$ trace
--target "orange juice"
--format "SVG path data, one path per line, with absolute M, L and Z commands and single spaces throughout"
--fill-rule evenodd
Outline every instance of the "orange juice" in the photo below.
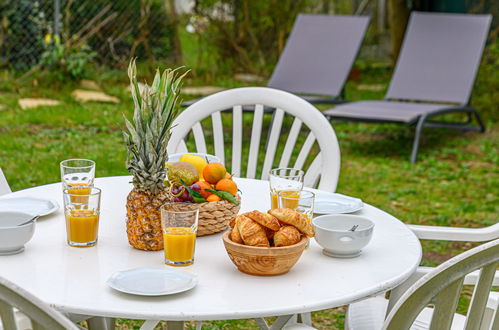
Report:
M 92 246 L 96 244 L 97 239 L 99 216 L 95 211 L 89 210 L 69 210 L 70 213 L 65 216 L 66 217 L 67 237 L 69 244 L 73 246 Z
M 91 187 L 90 187 L 86 184 L 80 183 L 82 184 L 71 184 L 70 187 L 72 188 L 68 188 L 68 193 L 72 195 L 89 195 L 91 191 Z M 87 203 L 88 201 L 88 197 L 71 196 L 71 202 L 74 203 Z
M 167 228 L 163 234 L 165 259 L 167 264 L 172 265 L 189 265 L 193 263 L 195 245 L 196 233 L 192 232 L 192 228 L 173 227 Z
M 299 198 L 300 196 L 300 191 L 296 190 L 288 190 L 290 191 L 285 191 L 285 193 L 281 193 L 281 196 L 289 197 L 291 199 L 284 200 L 283 203 L 282 207 L 287 208 L 294 209 L 298 207 Z M 278 201 L 279 197 L 278 195 L 280 191 L 278 190 L 274 190 L 276 191 L 271 191 L 271 208 L 274 209 L 279 207 L 279 205 Z

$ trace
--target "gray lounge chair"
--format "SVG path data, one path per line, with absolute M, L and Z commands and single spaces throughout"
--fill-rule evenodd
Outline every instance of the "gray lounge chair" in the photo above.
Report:
M 316 104 L 334 104 L 344 102 L 344 86 L 358 52 L 366 31 L 370 17 L 357 16 L 317 15 L 299 14 L 296 20 L 283 51 L 268 83 L 268 87 L 279 89 L 298 94 L 305 94 L 309 96 L 301 96 L 309 102 Z M 184 102 L 182 106 L 188 106 L 200 99 Z
M 484 132 L 485 127 L 478 111 L 470 105 L 470 97 L 491 22 L 491 15 L 448 14 L 412 12 L 405 37 L 389 88 L 384 100 L 354 102 L 340 105 L 323 112 L 328 118 L 370 122 L 393 122 L 416 126 L 411 159 L 411 163 L 416 161 L 422 129 L 426 127 L 445 128 Z M 434 121 L 433 117 L 449 113 L 466 113 L 468 119 L 464 122 Z M 471 125 L 474 117 L 479 125 Z M 409 101 L 417 101 L 423 103 L 414 103 Z

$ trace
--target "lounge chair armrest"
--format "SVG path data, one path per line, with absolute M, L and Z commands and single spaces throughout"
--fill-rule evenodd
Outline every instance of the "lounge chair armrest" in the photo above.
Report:
M 434 226 L 412 225 L 408 225 L 411 230 L 417 235 L 419 239 L 435 240 L 458 241 L 484 242 L 499 238 L 499 223 L 483 228 L 464 228 L 454 227 Z

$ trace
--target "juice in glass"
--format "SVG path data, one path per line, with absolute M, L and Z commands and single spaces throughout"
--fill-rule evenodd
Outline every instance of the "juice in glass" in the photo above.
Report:
M 177 266 L 184 266 L 192 264 L 194 260 L 194 256 L 196 233 L 192 231 L 192 228 L 171 227 L 169 228 L 165 228 L 163 235 L 164 244 L 165 262 L 170 265 Z
M 199 213 L 199 206 L 191 203 L 165 203 L 161 208 L 161 222 L 163 234 L 164 250 L 164 263 L 171 266 L 185 266 L 192 265 L 194 261 L 194 255 Z
M 91 188 L 88 184 L 82 183 L 76 183 L 74 184 L 69 184 L 68 191 L 68 193 L 73 196 L 71 196 L 71 202 L 74 203 L 87 203 L 88 201 L 88 195 L 90 194 Z M 78 196 L 74 196 L 77 195 L 81 195 L 82 197 Z M 84 196 L 87 195 L 87 197 Z
M 269 173 L 270 195 L 271 201 L 271 208 L 274 209 L 279 207 L 278 196 L 279 192 L 284 190 L 291 191 L 291 194 L 299 195 L 299 194 L 303 187 L 303 177 L 304 173 L 302 170 L 293 168 L 278 168 L 272 169 Z M 290 208 L 297 207 L 295 206 Z
M 275 190 L 276 191 L 271 191 L 271 207 L 272 209 L 279 208 L 279 193 L 283 194 L 287 197 L 290 199 L 286 199 L 284 203 L 283 201 L 281 208 L 287 208 L 294 209 L 298 207 L 298 201 L 300 197 L 300 191 L 296 190 L 289 190 L 285 191 Z
M 79 247 L 87 247 L 94 246 L 97 241 L 98 228 L 99 220 L 99 216 L 95 210 L 68 210 L 66 213 L 67 240 L 69 245 Z

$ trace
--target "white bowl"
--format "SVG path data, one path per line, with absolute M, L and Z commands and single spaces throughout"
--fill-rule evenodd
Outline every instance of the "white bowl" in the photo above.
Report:
M 217 157 L 216 156 L 204 153 L 195 153 L 187 152 L 185 153 L 178 153 L 170 155 L 168 155 L 167 163 L 168 162 L 174 162 L 179 161 L 182 155 L 186 154 L 190 154 L 199 156 L 211 163 L 214 162 L 222 163 L 221 162 L 221 160 Z
M 373 233 L 374 225 L 372 221 L 365 217 L 355 215 L 333 214 L 315 217 L 313 223 L 315 231 L 315 239 L 320 246 L 324 248 L 323 253 L 328 256 L 346 258 L 355 257 L 359 255 L 361 251 L 370 241 Z M 359 225 L 354 232 L 350 230 L 354 225 Z
M 35 221 L 29 223 L 18 227 L 18 225 L 31 219 L 33 215 L 27 213 L 10 211 L 0 212 L 0 255 L 7 255 L 19 253 L 24 250 L 24 244 L 28 242 L 33 236 L 35 228 Z

